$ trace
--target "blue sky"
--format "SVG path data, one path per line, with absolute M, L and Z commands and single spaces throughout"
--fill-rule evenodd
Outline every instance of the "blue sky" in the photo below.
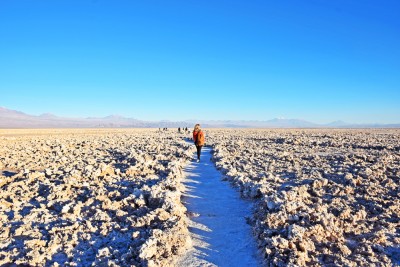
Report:
M 0 4 L 0 106 L 38 115 L 47 112 L 69 117 L 103 116 L 115 114 L 147 120 L 223 119 L 242 120 L 268 120 L 276 117 L 299 118 L 321 123 L 337 120 L 362 123 L 400 123 L 400 1 L 348 0 L 217 1 L 121 1 L 22 1 L 2 0 Z

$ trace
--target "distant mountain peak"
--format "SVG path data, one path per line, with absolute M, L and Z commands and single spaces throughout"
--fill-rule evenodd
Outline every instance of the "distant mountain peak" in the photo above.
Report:
M 117 114 L 114 114 L 104 117 L 104 119 L 124 119 L 126 118 L 122 116 Z
M 337 126 L 337 127 L 339 126 L 343 126 L 348 125 L 350 124 L 341 120 L 338 120 L 334 121 L 325 125 L 333 127 Z
M 20 111 L 9 109 L 4 107 L 0 107 L 0 112 L 2 113 L 11 114 L 26 115 L 28 114 L 25 113 Z
M 39 115 L 39 117 L 46 118 L 56 118 L 57 116 L 51 113 L 42 113 L 44 114 Z
M 145 121 L 114 114 L 106 117 L 82 118 L 75 118 L 59 117 L 50 113 L 45 113 L 38 116 L 30 115 L 22 112 L 0 107 L 0 128 L 85 128 L 108 127 L 114 127 L 118 128 L 125 127 L 137 128 L 141 127 L 158 128 L 162 127 L 177 128 L 188 124 L 201 123 L 204 128 L 325 128 L 400 128 L 400 124 L 350 124 L 340 120 L 327 124 L 319 124 L 300 119 L 275 118 L 271 120 L 266 120 L 262 121 L 256 120 L 212 120 L 172 121 L 168 120 L 150 121 Z
M 0 107 L 0 111 L 4 111 L 2 112 L 9 111 L 13 111 L 11 110 L 6 108 L 2 106 Z

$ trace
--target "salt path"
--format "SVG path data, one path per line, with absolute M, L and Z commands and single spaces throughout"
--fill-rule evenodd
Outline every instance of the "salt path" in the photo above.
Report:
M 229 183 L 221 180 L 221 174 L 210 160 L 211 158 L 211 148 L 205 147 L 202 152 L 202 157 L 200 163 L 194 162 L 190 163 L 185 169 L 185 177 L 184 183 L 186 190 L 184 194 L 183 201 L 188 210 L 189 218 L 190 216 L 189 228 L 193 246 L 190 250 L 179 259 L 177 266 L 257 266 L 261 266 L 261 262 L 257 250 L 257 246 L 254 238 L 251 233 L 251 226 L 246 223 L 246 217 L 251 215 L 251 203 L 240 198 L 239 192 L 232 188 Z

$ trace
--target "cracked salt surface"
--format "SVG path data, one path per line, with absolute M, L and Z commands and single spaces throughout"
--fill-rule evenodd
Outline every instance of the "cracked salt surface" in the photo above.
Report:
M 211 157 L 210 148 L 203 148 L 201 163 L 193 162 L 184 169 L 186 178 L 183 182 L 186 188 L 183 199 L 184 203 L 188 210 L 188 214 L 190 218 L 189 225 L 189 229 L 193 246 L 178 262 L 176 266 L 261 266 L 260 256 L 258 255 L 256 242 L 251 233 L 251 226 L 246 223 L 246 216 L 250 216 L 252 204 L 248 201 L 241 199 L 239 193 L 226 182 L 221 181 L 221 174 L 210 160 Z

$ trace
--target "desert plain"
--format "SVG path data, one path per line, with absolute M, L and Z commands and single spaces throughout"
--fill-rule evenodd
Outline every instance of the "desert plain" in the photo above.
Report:
M 195 148 L 190 140 L 190 134 L 179 133 L 175 130 L 161 131 L 154 129 L 63 129 L 13 130 L 0 130 L 0 266 L 174 266 L 177 260 L 190 245 L 187 211 L 182 200 L 184 168 L 194 157 Z M 212 147 L 212 162 L 223 175 L 223 180 L 215 183 L 228 182 L 255 205 L 253 211 L 248 217 L 264 266 L 396 266 L 400 264 L 400 129 L 205 129 L 207 146 Z

